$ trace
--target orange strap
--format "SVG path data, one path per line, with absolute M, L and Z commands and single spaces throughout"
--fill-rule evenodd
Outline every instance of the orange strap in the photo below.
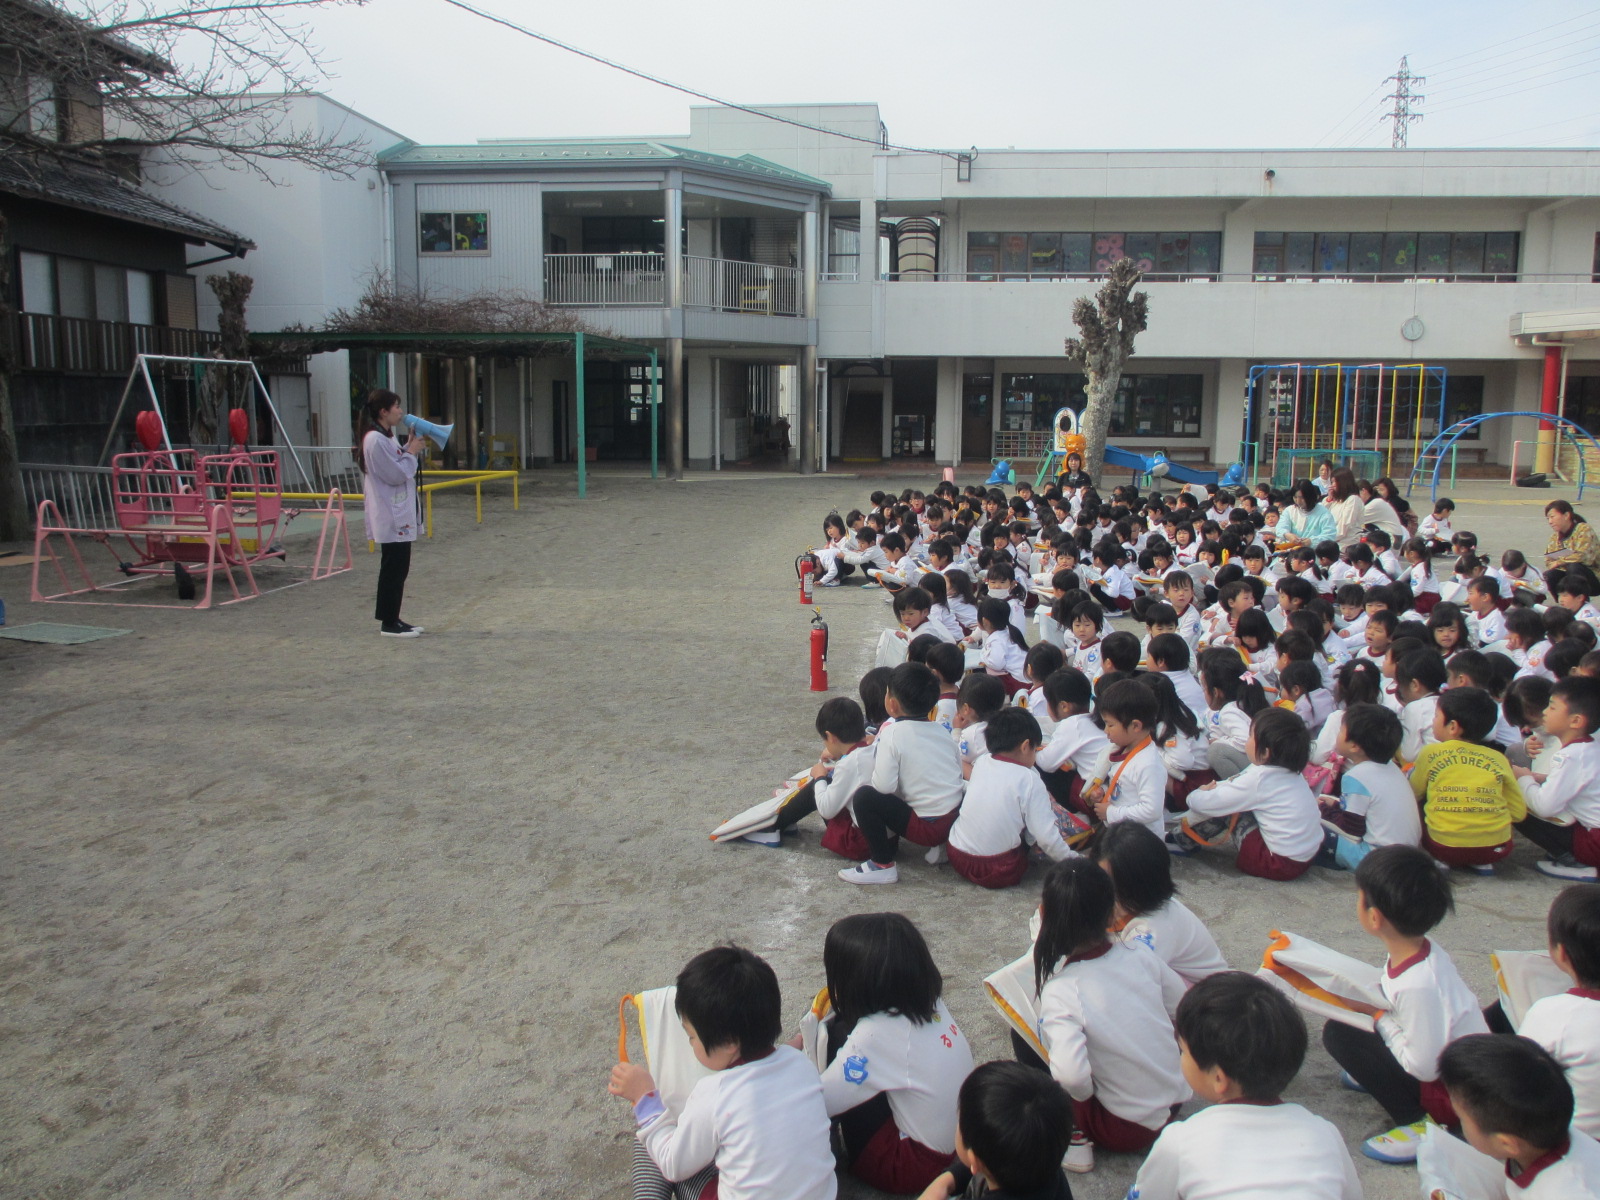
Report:
M 1152 737 L 1146 736 L 1122 761 L 1111 777 L 1106 789 L 1106 793 L 1108 797 L 1115 791 L 1120 776 L 1128 764 L 1143 750 L 1152 744 Z
M 619 1010 L 618 1062 L 629 1063 L 627 1044 L 627 1007 L 634 998 L 630 995 L 624 995 L 620 1001 Z

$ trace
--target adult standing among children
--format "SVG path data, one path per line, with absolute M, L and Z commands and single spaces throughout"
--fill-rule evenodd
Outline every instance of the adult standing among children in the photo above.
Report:
M 1058 477 L 1058 484 L 1064 490 L 1070 488 L 1080 488 L 1092 485 L 1092 480 L 1088 473 L 1083 470 L 1083 462 L 1081 456 L 1075 452 L 1068 455 L 1065 467 Z
M 1343 551 L 1361 540 L 1364 529 L 1364 507 L 1353 472 L 1347 468 L 1340 468 L 1333 473 L 1325 502 L 1326 507 L 1333 517 L 1336 529 L 1334 539 Z
M 1322 494 L 1311 480 L 1300 480 L 1292 491 L 1293 503 L 1282 513 L 1277 528 L 1277 541 L 1280 546 L 1291 541 L 1312 546 L 1335 537 L 1336 525 L 1332 514 L 1322 503 Z
M 1576 571 L 1586 576 L 1592 588 L 1600 592 L 1595 572 L 1600 566 L 1600 541 L 1591 525 L 1563 498 L 1546 504 L 1544 511 L 1552 532 L 1545 554 L 1547 571 L 1545 576 L 1549 596 L 1557 596 L 1560 582 L 1569 573 Z
M 418 534 L 416 476 L 425 442 L 414 432 L 402 447 L 394 432 L 404 418 L 401 398 L 391 390 L 373 389 L 363 407 L 357 454 L 363 474 L 364 511 L 368 538 L 379 546 L 381 556 L 375 610 L 382 636 L 416 638 L 424 629 L 399 620 L 404 588 L 409 572 L 412 545 Z

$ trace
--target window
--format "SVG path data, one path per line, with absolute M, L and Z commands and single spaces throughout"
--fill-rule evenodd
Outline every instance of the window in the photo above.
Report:
M 1326 233 L 1259 231 L 1254 236 L 1254 271 L 1259 281 L 1285 277 L 1350 278 L 1372 281 L 1389 281 L 1418 279 L 1515 282 L 1518 268 L 1519 235 L 1515 232 L 1407 233 L 1403 232 Z M 1600 281 L 1600 238 L 1597 238 L 1596 278 Z
M 839 276 L 858 276 L 860 259 L 860 222 L 858 218 L 840 218 L 830 217 L 828 227 L 828 259 L 827 274 Z
M 23 250 L 19 252 L 22 311 L 75 318 L 152 325 L 157 323 L 157 302 L 154 277 L 150 272 L 80 259 Z
M 1595 244 L 1594 259 L 1592 269 L 1592 282 L 1600 282 L 1600 233 L 1596 233 Z
M 1143 271 L 1155 279 L 1213 277 L 1220 268 L 1221 232 L 1209 231 L 1194 233 L 1165 233 L 977 232 L 967 234 L 967 277 L 976 280 L 1021 280 L 1102 275 L 1115 260 L 1132 257 Z
M 57 302 L 53 258 L 49 255 L 25 250 L 20 252 L 21 296 L 21 306 L 24 312 L 47 314 L 56 314 Z
M 419 252 L 423 254 L 487 254 L 489 250 L 488 217 L 486 212 L 421 212 L 419 216 Z
M 1203 377 L 1197 374 L 1141 374 L 1123 376 L 1112 409 L 1110 432 L 1111 436 L 1147 438 L 1197 438 L 1201 435 Z M 1081 411 L 1087 401 L 1082 374 L 1007 374 L 1002 376 L 1001 431 L 1041 431 L 1051 429 L 1055 415 L 1064 406 Z

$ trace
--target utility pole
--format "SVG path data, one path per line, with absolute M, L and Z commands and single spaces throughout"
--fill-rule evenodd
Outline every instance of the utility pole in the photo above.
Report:
M 1412 111 L 1412 105 L 1421 103 L 1427 97 L 1412 90 L 1413 85 L 1425 83 L 1426 77 L 1410 73 L 1408 66 L 1408 56 L 1403 56 L 1396 74 L 1388 78 L 1385 82 L 1395 84 L 1395 90 L 1384 99 L 1394 101 L 1394 107 L 1385 117 L 1393 122 L 1391 148 L 1402 149 L 1407 147 L 1407 131 L 1410 123 L 1421 120 L 1425 114 Z

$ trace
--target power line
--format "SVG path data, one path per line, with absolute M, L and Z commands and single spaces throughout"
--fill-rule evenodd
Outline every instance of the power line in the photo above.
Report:
M 1460 90 L 1480 86 L 1487 80 L 1551 68 L 1570 59 L 1594 54 L 1600 47 L 1600 32 L 1573 43 L 1545 50 L 1525 60 L 1517 60 L 1452 77 L 1448 83 L 1434 88 L 1439 92 Z
M 1443 113 L 1492 101 L 1496 101 L 1554 85 L 1600 74 L 1600 67 L 1579 71 L 1574 74 L 1561 75 L 1507 91 L 1464 98 L 1438 109 L 1435 113 Z
M 1450 93 L 1479 91 L 1536 77 L 1542 73 L 1570 69 L 1572 59 L 1592 60 L 1600 54 L 1600 46 L 1592 45 L 1569 53 L 1516 67 L 1498 68 L 1488 73 L 1486 77 L 1462 81 L 1433 89 L 1436 95 Z
M 1501 39 L 1489 46 L 1442 59 L 1435 65 L 1440 68 L 1446 64 L 1467 59 L 1483 58 L 1486 54 L 1491 57 L 1508 47 L 1544 32 L 1600 15 L 1600 9 L 1593 9 L 1509 39 Z
M 1555 127 L 1568 125 L 1580 121 L 1585 121 L 1600 118 L 1600 112 L 1594 112 L 1528 127 L 1487 135 L 1491 139 L 1499 139 L 1508 138 Z M 1461 143 L 1449 148 L 1468 148 L 1481 145 L 1481 141 L 1480 142 Z M 1586 133 L 1577 136 L 1590 136 Z
M 1385 82 L 1395 84 L 1395 90 L 1384 98 L 1394 101 L 1394 108 L 1386 115 L 1393 123 L 1391 135 L 1391 148 L 1402 149 L 1407 148 L 1407 133 L 1410 124 L 1423 119 L 1423 114 L 1412 110 L 1412 104 L 1426 100 L 1425 96 L 1411 91 L 1411 84 L 1426 82 L 1426 77 L 1413 74 L 1409 69 L 1407 56 L 1403 56 L 1396 74 L 1388 78 Z
M 1324 141 L 1330 141 L 1345 130 L 1351 119 L 1357 116 L 1370 101 L 1376 97 L 1384 85 L 1381 83 L 1375 87 L 1334 125 L 1329 131 L 1317 139 L 1313 146 L 1319 145 Z
M 881 149 L 893 149 L 960 160 L 968 156 L 957 152 L 909 146 L 892 143 L 885 138 L 868 137 L 811 124 L 724 99 L 699 90 L 675 83 L 517 24 L 508 19 L 483 10 L 461 0 L 442 0 L 447 4 L 530 38 L 588 60 L 647 82 L 725 107 L 791 126 L 847 140 L 868 144 Z
M 1512 63 L 1557 52 L 1576 43 L 1592 39 L 1595 35 L 1594 30 L 1600 29 L 1600 22 L 1567 31 L 1547 39 L 1520 47 L 1500 51 L 1473 62 L 1433 73 L 1437 77 L 1453 80 L 1499 69 L 1495 64 L 1505 59 Z

